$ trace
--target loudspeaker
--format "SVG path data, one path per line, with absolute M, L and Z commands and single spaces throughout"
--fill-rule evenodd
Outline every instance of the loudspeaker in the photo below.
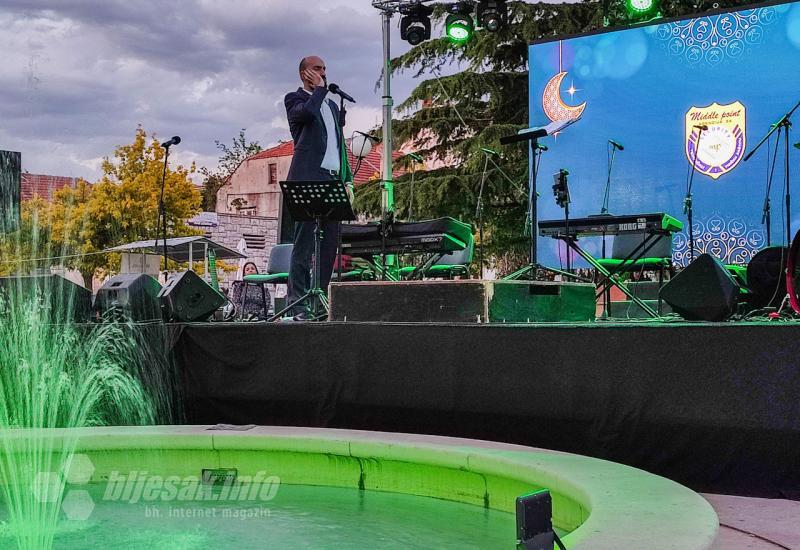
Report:
M 50 314 L 52 322 L 59 323 L 69 321 L 79 323 L 89 322 L 91 314 L 91 291 L 59 275 L 43 275 L 0 277 L 0 290 L 6 299 L 11 299 L 14 304 L 24 304 L 28 307 L 41 307 Z
M 504 323 L 594 321 L 595 316 L 595 284 L 580 283 L 486 280 L 427 280 L 394 282 L 383 281 L 331 283 L 329 319 L 337 321 L 387 322 Z
M 121 317 L 133 321 L 143 321 L 162 320 L 162 315 L 158 297 L 161 287 L 158 281 L 149 275 L 141 274 L 124 274 L 110 278 L 99 290 L 95 298 L 94 307 L 95 316 L 97 320 L 114 320 Z
M 786 285 L 786 268 L 789 252 L 789 247 L 767 247 L 760 251 L 752 258 L 747 267 L 747 283 L 753 294 L 752 303 L 758 307 L 779 306 L 787 294 Z
M 739 292 L 739 287 L 731 275 L 717 258 L 708 254 L 703 254 L 670 280 L 661 290 L 659 294 L 661 299 L 672 307 L 675 312 L 688 320 L 721 321 L 732 315 L 736 308 Z
M 186 322 L 207 320 L 215 311 L 225 303 L 226 299 L 221 293 L 215 290 L 192 271 L 186 271 L 170 278 L 158 294 L 164 319 L 168 321 Z

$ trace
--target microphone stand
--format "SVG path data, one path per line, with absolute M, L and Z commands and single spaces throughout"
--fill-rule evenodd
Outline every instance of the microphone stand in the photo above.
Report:
M 777 152 L 780 140 L 780 132 L 776 140 L 776 141 L 772 164 L 770 171 L 767 178 L 765 196 L 761 223 L 766 226 L 766 237 L 767 247 L 771 246 L 771 200 L 770 202 L 771 189 L 777 157 Z M 769 149 L 768 151 L 768 158 L 769 156 Z
M 595 217 L 606 216 L 611 216 L 608 210 L 608 206 L 610 195 L 610 190 L 612 169 L 614 164 L 617 146 L 610 142 L 606 146 L 611 145 L 612 149 L 610 155 L 607 154 L 607 180 L 604 191 L 604 197 L 600 213 Z M 606 248 L 606 233 L 604 229 L 601 235 L 601 250 L 602 258 L 605 259 L 607 251 Z M 607 317 L 607 307 L 610 300 L 610 288 L 604 294 L 604 307 L 603 316 Z
M 483 221 L 483 203 L 482 196 L 484 191 L 489 159 L 489 153 L 482 151 L 485 157 L 485 161 L 482 174 L 477 200 L 475 217 L 478 219 L 479 237 L 480 243 L 479 254 L 480 274 L 480 278 L 484 279 L 484 244 Z
M 165 281 L 166 279 L 168 270 L 167 263 L 168 258 L 167 253 L 167 230 L 166 226 L 167 222 L 165 205 L 164 201 L 165 181 L 169 154 L 171 144 L 167 144 L 165 148 L 165 152 L 163 169 L 161 181 L 159 202 L 158 209 L 158 219 L 156 231 L 156 246 L 158 243 L 159 231 L 161 231 L 162 239 L 162 250 L 163 256 Z
M 346 145 L 344 139 L 343 129 L 346 121 L 346 110 L 344 102 L 344 98 L 340 95 L 339 129 L 337 132 L 337 139 L 341 139 L 340 168 L 340 173 L 343 183 L 346 176 L 345 169 L 345 162 L 347 155 Z M 342 282 L 342 231 L 341 226 L 339 228 L 337 242 L 337 281 Z
M 703 130 L 702 126 L 701 128 L 698 128 L 698 138 L 695 144 L 695 154 L 693 159 L 691 172 L 687 186 L 687 191 L 686 196 L 684 199 L 684 213 L 688 215 L 690 246 L 690 263 L 694 261 L 694 242 L 693 219 L 692 189 L 693 179 L 696 169 L 696 164 L 699 151 L 699 146 Z
M 612 148 L 611 154 L 608 162 L 607 175 L 607 181 L 605 186 L 603 203 L 601 208 L 600 215 L 609 215 L 608 208 L 609 198 L 610 194 L 611 176 L 617 148 L 615 145 L 611 144 Z
M 790 173 L 790 165 L 789 158 L 791 117 L 800 105 L 799 100 L 778 122 L 772 125 L 770 130 L 761 140 L 743 159 L 746 163 L 753 155 L 770 136 L 776 131 L 784 130 L 785 144 L 785 201 L 786 213 L 785 217 L 786 243 L 786 247 L 790 244 L 792 239 L 791 230 L 791 216 Z
M 415 161 L 412 165 L 412 173 L 410 185 L 409 202 L 409 211 L 408 215 L 409 221 L 414 221 L 413 213 L 414 197 L 414 189 L 416 166 L 416 159 L 411 159 Z

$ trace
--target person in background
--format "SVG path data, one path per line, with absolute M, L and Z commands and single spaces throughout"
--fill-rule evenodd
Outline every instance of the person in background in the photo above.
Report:
M 246 290 L 246 299 L 244 305 L 244 309 L 240 317 L 244 320 L 264 320 L 266 312 L 263 301 L 265 295 L 267 304 L 266 310 L 269 310 L 270 298 L 269 290 L 265 287 L 263 288 L 264 294 L 262 294 L 262 285 L 248 285 L 242 280 L 238 280 L 233 282 L 231 290 L 231 298 L 229 298 L 238 312 L 242 306 L 242 293 Z M 243 266 L 243 276 L 254 275 L 259 273 L 256 263 L 248 262 Z

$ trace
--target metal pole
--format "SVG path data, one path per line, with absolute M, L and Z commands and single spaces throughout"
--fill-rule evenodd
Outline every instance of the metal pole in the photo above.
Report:
M 791 208 L 790 204 L 791 200 L 790 181 L 790 163 L 789 159 L 790 151 L 790 128 L 791 124 L 788 118 L 784 121 L 785 135 L 785 189 L 786 227 L 786 247 L 791 246 L 792 239 L 791 230 Z
M 385 8 L 382 12 L 383 22 L 383 54 L 384 58 L 383 79 L 383 152 L 382 175 L 383 182 L 382 195 L 382 209 L 386 212 L 394 212 L 394 195 L 392 157 L 393 146 L 392 141 L 392 117 L 393 99 L 391 95 L 391 64 L 390 39 L 392 11 Z

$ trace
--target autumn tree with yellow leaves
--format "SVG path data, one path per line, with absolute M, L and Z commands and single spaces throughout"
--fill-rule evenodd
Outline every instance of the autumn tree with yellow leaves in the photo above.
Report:
M 115 271 L 119 266 L 119 254 L 102 253 L 108 248 L 128 242 L 156 237 L 158 205 L 165 152 L 154 135 L 149 138 L 144 129 L 138 127 L 132 144 L 117 146 L 112 158 L 105 158 L 102 165 L 103 177 L 93 185 L 80 179 L 74 188 L 66 187 L 56 191 L 50 204 L 39 199 L 23 202 L 21 227 L 15 234 L 5 235 L 0 243 L 0 273 L 28 272 L 33 269 L 60 265 L 80 270 L 88 287 L 93 276 Z M 167 167 L 164 195 L 168 237 L 199 234 L 185 222 L 200 210 L 201 194 L 189 178 L 195 171 L 194 164 L 188 168 L 179 165 Z

